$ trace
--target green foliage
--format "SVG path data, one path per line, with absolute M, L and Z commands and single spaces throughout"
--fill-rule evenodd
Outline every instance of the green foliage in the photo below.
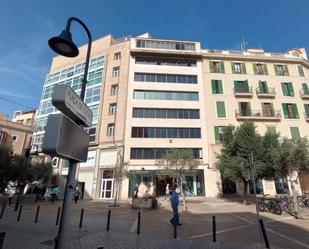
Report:
M 12 152 L 10 148 L 9 147 L 2 144 L 0 144 L 0 193 L 4 193 L 3 192 L 7 184 L 7 176 L 9 175 L 9 171 L 10 167 L 9 168 L 10 162 L 10 156 Z

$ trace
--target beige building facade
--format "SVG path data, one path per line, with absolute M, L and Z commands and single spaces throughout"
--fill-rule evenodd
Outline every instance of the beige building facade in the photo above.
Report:
M 263 135 L 267 129 L 278 131 L 283 136 L 295 138 L 308 135 L 309 95 L 306 75 L 309 75 L 309 66 L 304 49 L 296 49 L 283 53 L 267 53 L 260 49 L 241 51 L 225 51 L 202 49 L 199 42 L 154 39 L 147 33 L 140 36 L 115 39 L 110 34 L 93 42 L 85 101 L 94 113 L 93 127 L 88 128 L 90 143 L 87 162 L 80 164 L 77 178 L 85 199 L 113 199 L 115 195 L 114 168 L 122 161 L 128 165 L 129 175 L 120 185 L 120 199 L 125 200 L 132 196 L 135 186 L 141 182 L 156 186 L 158 195 L 165 195 L 165 184 L 175 182 L 174 172 L 159 169 L 155 162 L 171 148 L 191 149 L 195 158 L 200 160 L 200 164 L 196 170 L 188 171 L 183 178 L 183 189 L 187 195 L 215 197 L 225 192 L 241 192 L 241 186 L 222 180 L 214 165 L 216 155 L 220 150 L 220 143 L 222 127 L 230 124 L 238 125 L 245 120 L 254 120 L 258 130 Z M 57 84 L 68 84 L 79 94 L 85 58 L 86 46 L 81 46 L 79 57 L 73 58 L 55 57 L 45 81 L 36 123 L 36 130 L 33 147 L 41 148 L 47 116 L 57 111 L 51 104 L 51 95 L 53 87 Z M 257 185 L 265 193 L 274 194 L 287 191 L 288 185 L 285 178 L 269 182 L 262 180 Z M 63 190 L 68 165 L 66 161 L 53 158 L 54 174 L 59 175 L 58 183 Z M 297 189 L 301 188 L 298 180 Z

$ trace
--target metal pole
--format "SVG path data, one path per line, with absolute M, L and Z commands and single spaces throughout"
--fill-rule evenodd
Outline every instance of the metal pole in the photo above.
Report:
M 0 235 L 0 249 L 4 248 L 3 247 L 4 241 L 6 234 L 6 232 L 1 232 Z
M 0 215 L 0 219 L 2 219 L 4 214 L 6 204 L 4 202 L 3 204 Z
M 213 232 L 213 241 L 215 244 L 216 240 L 216 218 L 214 215 L 212 218 Z
M 177 239 L 177 225 L 175 224 L 173 224 L 174 238 L 175 239 Z
M 264 226 L 263 220 L 261 218 L 259 221 L 261 228 L 265 244 L 265 247 L 268 249 L 270 249 L 270 245 L 268 239 L 265 227 Z
M 260 228 L 260 224 L 259 222 L 260 218 L 258 206 L 258 202 L 256 190 L 255 177 L 255 167 L 253 159 L 253 154 L 251 151 L 249 156 L 250 158 L 249 169 L 250 167 L 251 179 L 253 188 L 255 199 L 256 208 L 257 220 L 257 227 L 259 235 L 260 241 L 261 243 L 262 241 L 262 237 Z
M 65 245 L 66 240 L 68 240 L 68 236 L 70 233 L 69 225 L 70 215 L 70 209 L 72 201 L 72 197 L 74 192 L 76 181 L 75 179 L 77 167 L 77 162 L 70 160 L 69 168 L 68 173 L 67 179 L 64 196 L 62 208 L 60 222 L 57 239 L 56 237 L 55 249 L 62 249 L 66 248 Z
M 17 219 L 18 223 L 20 220 L 22 211 L 23 205 L 20 205 Z
M 141 214 L 142 213 L 138 212 L 138 218 L 137 222 L 138 220 L 137 225 L 137 233 L 139 236 L 140 232 L 140 228 L 141 218 Z
M 60 215 L 61 207 L 58 207 L 57 215 L 56 220 L 56 224 L 54 225 L 58 226 L 59 222 Z
M 37 207 L 36 214 L 34 222 L 35 223 L 39 222 L 38 221 L 39 214 L 40 210 L 40 206 L 38 205 Z
M 111 210 L 108 210 L 107 224 L 106 232 L 107 231 L 108 232 L 110 228 L 110 220 L 111 214 Z
M 83 218 L 84 214 L 84 210 L 82 207 L 81 211 L 80 218 L 79 228 L 82 228 Z

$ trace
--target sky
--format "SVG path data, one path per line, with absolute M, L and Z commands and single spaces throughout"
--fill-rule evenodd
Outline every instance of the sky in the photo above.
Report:
M 247 48 L 262 48 L 266 51 L 279 52 L 285 52 L 290 48 L 305 47 L 309 53 L 309 23 L 308 18 L 309 0 L 303 0 L 196 0 L 121 0 L 86 0 L 0 0 L 0 111 L 11 117 L 15 110 L 28 110 L 32 108 L 38 108 L 45 76 L 49 71 L 52 58 L 55 54 L 48 46 L 47 42 L 49 38 L 59 34 L 65 27 L 67 18 L 71 16 L 77 17 L 84 21 L 90 30 L 94 39 L 110 34 L 117 38 L 126 35 L 136 36 L 149 31 L 153 38 L 188 40 L 200 41 L 203 48 L 224 49 L 238 50 L 243 37 L 247 43 Z M 87 37 L 83 30 L 76 24 L 72 24 L 72 32 L 74 40 L 79 46 L 87 42 Z

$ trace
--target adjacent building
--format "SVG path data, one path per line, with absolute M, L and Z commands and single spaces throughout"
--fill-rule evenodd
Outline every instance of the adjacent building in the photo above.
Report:
M 159 196 L 164 194 L 166 184 L 175 181 L 175 173 L 156 167 L 156 160 L 160 158 L 171 148 L 191 149 L 195 158 L 200 160 L 200 164 L 196 170 L 188 171 L 183 180 L 183 187 L 188 195 L 214 197 L 224 193 L 241 191 L 241 187 L 222 178 L 215 168 L 216 153 L 220 151 L 222 139 L 222 127 L 230 124 L 236 125 L 245 120 L 253 120 L 262 135 L 268 130 L 280 132 L 281 135 L 297 139 L 308 135 L 309 109 L 309 96 L 308 85 L 309 65 L 305 49 L 293 49 L 285 53 L 269 53 L 259 49 L 249 49 L 245 51 L 237 51 L 202 49 L 200 42 L 154 39 L 147 33 L 140 36 L 117 39 L 109 35 L 93 41 L 85 99 L 93 114 L 93 126 L 87 129 L 90 136 L 90 143 L 87 162 L 81 163 L 77 177 L 84 198 L 103 199 L 113 199 L 115 190 L 113 174 L 113 170 L 120 159 L 128 163 L 129 175 L 121 184 L 120 199 L 126 199 L 132 196 L 136 183 L 144 182 L 149 185 L 155 185 Z M 44 131 L 48 115 L 58 111 L 51 105 L 51 96 L 54 86 L 58 84 L 67 84 L 80 93 L 86 50 L 86 46 L 82 46 L 78 57 L 72 59 L 60 56 L 54 57 L 50 71 L 45 80 L 36 123 L 33 148 L 41 148 Z M 261 191 L 272 194 L 286 192 L 289 187 L 285 178 L 274 181 L 259 180 L 258 186 Z M 68 165 L 67 161 L 53 158 L 54 173 L 58 176 L 58 182 L 63 189 Z M 302 175 L 303 182 L 295 184 L 299 190 L 301 183 L 305 189 L 307 176 Z

